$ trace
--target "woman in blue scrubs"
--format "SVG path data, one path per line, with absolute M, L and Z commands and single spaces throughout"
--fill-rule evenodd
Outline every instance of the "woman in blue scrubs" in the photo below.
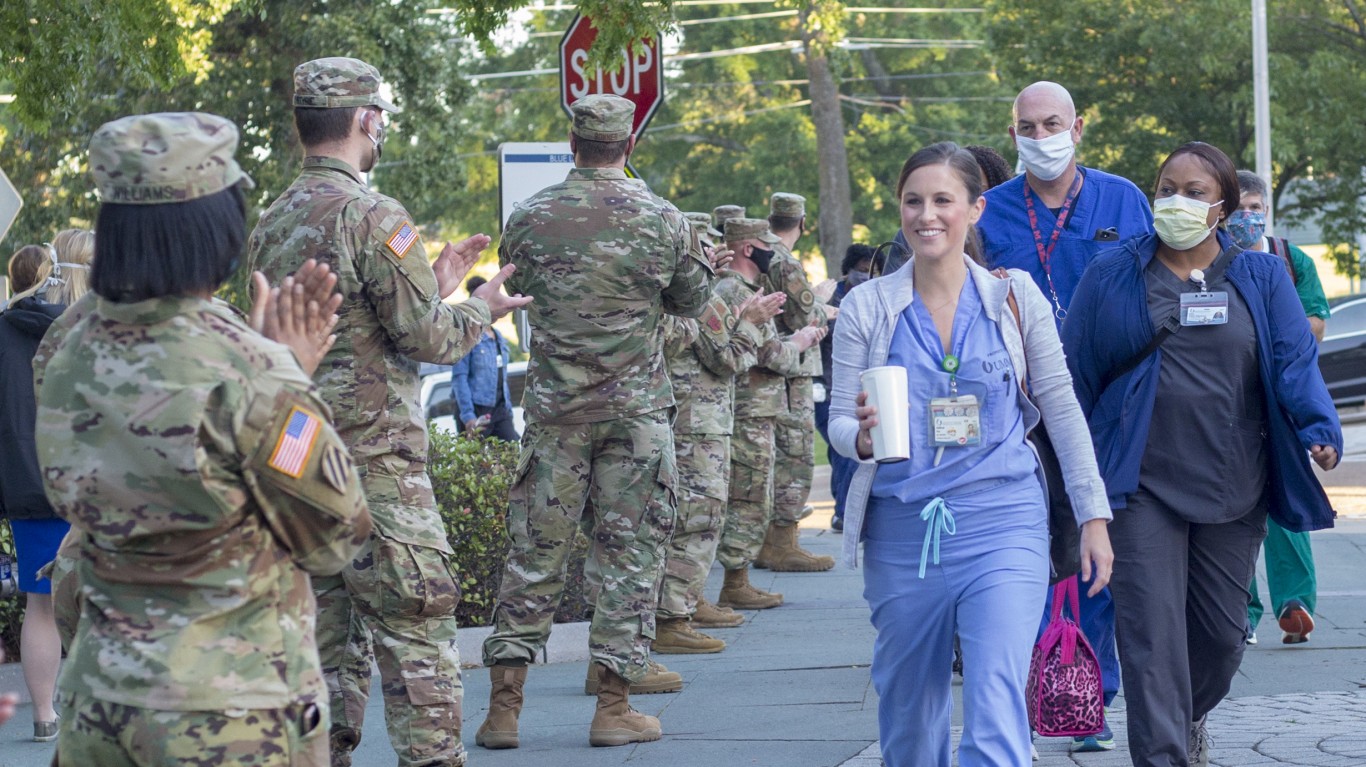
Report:
M 951 761 L 950 737 L 952 640 L 959 633 L 965 661 L 964 732 L 957 759 L 962 767 L 1017 767 L 1030 763 L 1030 739 L 1023 691 L 1049 574 L 1047 511 L 1035 453 L 1024 437 L 1044 416 L 1057 449 L 1081 531 L 1083 572 L 1095 592 L 1109 581 L 1112 558 L 1106 527 L 1110 514 L 1084 419 L 1076 401 L 1049 304 L 1025 272 L 1013 271 L 1004 280 L 980 266 L 969 237 L 984 208 L 981 178 L 972 154 L 947 141 L 915 152 L 904 165 L 897 186 L 902 230 L 915 256 L 894 273 L 855 288 L 843 301 L 833 349 L 834 373 L 830 434 L 836 450 L 860 462 L 846 504 L 845 560 L 856 566 L 858 543 L 864 543 L 865 591 L 877 632 L 871 676 L 878 693 L 882 754 L 887 767 L 948 767 Z M 873 462 L 870 429 L 878 423 L 876 408 L 868 406 L 858 378 L 864 370 L 885 365 L 905 367 L 909 381 L 910 460 L 879 465 Z M 932 436 L 945 415 L 968 419 L 969 444 L 941 447 Z M 1021 390 L 1026 377 L 1037 408 Z M 1019 323 L 1010 305 L 1012 293 L 1019 310 Z

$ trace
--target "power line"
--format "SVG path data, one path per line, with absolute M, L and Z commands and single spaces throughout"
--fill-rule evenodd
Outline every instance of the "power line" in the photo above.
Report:
M 653 134 L 667 130 L 733 120 L 745 116 L 795 108 L 807 106 L 811 104 L 810 98 L 787 104 L 777 106 L 745 111 L 738 114 L 721 115 L 716 117 L 693 120 L 659 126 L 651 126 L 648 133 Z

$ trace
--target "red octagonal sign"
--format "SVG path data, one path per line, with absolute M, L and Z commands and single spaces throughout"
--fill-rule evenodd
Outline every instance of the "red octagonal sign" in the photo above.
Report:
M 571 103 L 592 94 L 618 95 L 631 101 L 636 105 L 632 133 L 639 139 L 647 124 L 664 99 L 664 84 L 658 38 L 649 38 L 621 51 L 620 65 L 615 72 L 588 66 L 588 50 L 598 34 L 587 16 L 577 15 L 562 38 L 560 52 L 562 105 L 568 114 Z

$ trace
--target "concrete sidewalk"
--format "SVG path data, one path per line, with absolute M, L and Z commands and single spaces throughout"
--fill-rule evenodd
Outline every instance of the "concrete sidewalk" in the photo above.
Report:
M 474 745 L 473 736 L 487 709 L 488 677 L 481 667 L 465 671 L 465 739 L 472 765 L 495 767 L 581 767 L 638 763 L 691 767 L 746 765 L 753 767 L 877 767 L 876 697 L 868 680 L 873 635 L 862 593 L 861 573 L 840 569 L 812 574 L 753 572 L 757 585 L 785 593 L 785 607 L 751 614 L 745 626 L 714 632 L 731 645 L 721 655 L 657 656 L 686 679 L 685 690 L 676 694 L 635 696 L 632 704 L 662 719 L 666 737 L 659 743 L 596 750 L 586 743 L 594 699 L 582 694 L 587 655 L 582 626 L 557 627 L 558 648 L 549 665 L 534 665 L 529 674 L 519 750 L 487 751 Z M 1250 648 L 1229 698 L 1210 717 L 1216 765 L 1366 766 L 1366 586 L 1362 582 L 1366 519 L 1341 519 L 1337 529 L 1314 534 L 1320 586 L 1316 631 L 1308 645 L 1282 646 L 1273 618 L 1259 626 L 1260 645 Z M 1111 717 L 1120 747 L 1111 753 L 1069 755 L 1065 739 L 1038 739 L 1039 767 L 1127 765 L 1122 697 Z M 26 707 L 0 731 L 0 767 L 36 767 L 49 763 L 51 746 L 29 742 L 30 716 Z M 356 767 L 393 765 L 379 698 L 371 703 L 363 742 L 355 756 Z M 815 552 L 837 556 L 842 538 L 828 531 L 829 502 L 821 502 L 803 530 L 802 544 Z M 0 689 L 22 684 L 12 666 L 0 672 Z M 721 574 L 715 570 L 707 593 L 715 597 Z M 465 661 L 479 661 L 466 641 Z

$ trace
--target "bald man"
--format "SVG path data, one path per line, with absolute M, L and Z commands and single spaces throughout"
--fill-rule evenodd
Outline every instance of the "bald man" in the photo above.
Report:
M 1020 92 L 1013 105 L 1013 120 L 1009 130 L 1025 172 L 985 193 L 987 204 L 978 226 L 988 267 L 1019 268 L 1029 272 L 1052 305 L 1060 328 L 1077 282 L 1090 262 L 1102 251 L 1117 246 L 1126 239 L 1153 232 L 1152 217 L 1146 196 L 1130 180 L 1076 164 L 1075 149 L 1083 136 L 1084 120 L 1078 116 L 1070 93 L 1060 84 L 1045 81 L 1031 84 Z M 1087 586 L 1081 586 L 1081 626 L 1101 660 L 1106 706 L 1119 691 L 1119 668 L 1116 653 L 1114 608 L 1108 588 L 1088 599 Z M 1108 726 L 1099 735 L 1073 739 L 1073 751 L 1113 750 L 1114 742 Z

